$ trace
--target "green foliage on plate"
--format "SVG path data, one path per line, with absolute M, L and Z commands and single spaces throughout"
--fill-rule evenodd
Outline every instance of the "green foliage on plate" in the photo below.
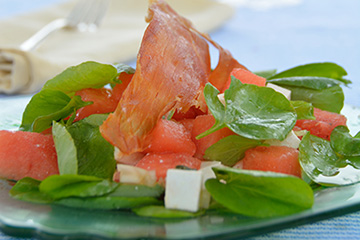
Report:
M 206 181 L 205 186 L 215 201 L 234 212 L 243 215 L 262 218 L 267 217 L 283 216 L 295 213 L 311 208 L 314 200 L 313 192 L 309 185 L 300 178 L 288 175 L 270 172 L 244 170 L 231 168 L 224 168 L 214 167 L 213 169 L 216 175 L 216 179 L 210 179 Z

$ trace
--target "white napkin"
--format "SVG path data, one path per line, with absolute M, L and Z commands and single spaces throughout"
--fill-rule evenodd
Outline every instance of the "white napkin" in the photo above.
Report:
M 145 18 L 147 14 L 148 0 L 112 0 L 106 15 L 99 29 L 95 32 L 84 32 L 64 30 L 59 30 L 51 35 L 35 50 L 29 52 L 19 51 L 19 45 L 46 24 L 57 18 L 66 17 L 77 1 L 72 0 L 43 9 L 38 11 L 0 21 L 0 93 L 12 94 L 17 93 L 31 93 L 39 90 L 46 81 L 62 71 L 67 67 L 91 60 L 105 63 L 124 62 L 135 60 L 143 33 L 146 27 Z M 233 14 L 232 8 L 227 5 L 210 0 L 168 0 L 169 4 L 178 12 L 192 21 L 195 26 L 201 31 L 208 32 L 218 27 Z

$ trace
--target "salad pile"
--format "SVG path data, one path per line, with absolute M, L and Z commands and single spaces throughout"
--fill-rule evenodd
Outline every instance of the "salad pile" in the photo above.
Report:
M 344 77 L 348 74 L 340 65 L 327 62 L 302 65 L 280 72 L 274 70 L 253 73 L 232 57 L 230 53 L 205 35 L 197 31 L 190 22 L 176 13 L 164 1 L 152 1 L 149 8 L 148 25 L 138 55 L 136 69 L 123 64 L 105 64 L 94 62 L 87 62 L 71 67 L 48 81 L 38 93 L 34 95 L 24 111 L 20 129 L 16 132 L 0 130 L 0 141 L 7 140 L 9 147 L 0 147 L 0 176 L 15 182 L 9 194 L 16 199 L 44 204 L 58 204 L 72 207 L 109 210 L 130 209 L 139 216 L 170 218 L 199 216 L 207 211 L 228 211 L 252 217 L 271 217 L 291 214 L 312 208 L 315 191 L 319 188 L 353 184 L 360 182 L 360 132 L 352 137 L 346 125 L 346 118 L 340 114 L 344 100 L 342 87 L 352 83 Z M 215 70 L 210 68 L 209 42 L 219 50 L 219 62 Z M 29 151 L 17 152 L 11 146 L 19 142 Z M 25 172 L 22 168 L 24 158 L 31 166 Z

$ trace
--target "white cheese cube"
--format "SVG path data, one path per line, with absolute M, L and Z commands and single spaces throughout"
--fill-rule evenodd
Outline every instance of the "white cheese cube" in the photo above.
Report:
M 278 92 L 283 94 L 286 98 L 290 100 L 291 98 L 291 91 L 287 89 L 271 83 L 267 83 L 266 86 L 267 87 L 271 88 Z
M 206 190 L 205 183 L 208 179 L 212 178 L 216 178 L 215 174 L 212 169 L 212 167 L 217 167 L 224 166 L 220 163 L 222 162 L 214 161 L 203 161 L 201 164 L 200 170 L 198 170 L 202 172 L 202 187 L 200 197 L 200 208 L 208 208 L 210 204 L 211 198 L 211 197 L 210 193 Z
M 295 131 L 291 131 L 287 137 L 282 141 L 276 140 L 275 139 L 267 140 L 264 142 L 270 145 L 279 146 L 285 146 L 295 148 L 297 149 L 298 148 L 301 141 L 294 132 Z
M 122 164 L 117 164 L 117 169 L 119 177 L 119 182 L 123 183 L 132 184 L 140 184 L 149 186 L 153 186 L 156 185 L 156 180 L 157 180 L 155 171 L 148 171 L 144 169 L 138 167 Z
M 195 212 L 199 210 L 200 195 L 202 187 L 202 172 L 200 171 L 187 170 L 173 169 L 169 169 L 167 172 L 166 182 L 165 199 L 165 207 L 171 209 L 185 210 L 186 211 Z

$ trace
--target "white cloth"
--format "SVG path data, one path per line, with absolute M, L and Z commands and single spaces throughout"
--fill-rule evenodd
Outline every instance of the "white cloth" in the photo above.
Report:
M 105 17 L 99 29 L 94 32 L 83 32 L 67 30 L 60 30 L 50 35 L 37 49 L 27 52 L 19 50 L 19 45 L 42 27 L 54 19 L 66 17 L 77 1 L 71 0 L 33 12 L 0 21 L 0 93 L 12 94 L 17 93 L 31 93 L 39 90 L 46 81 L 62 71 L 67 67 L 91 60 L 106 63 L 123 62 L 135 60 L 143 33 L 146 27 L 145 18 L 147 14 L 148 0 L 112 0 Z M 210 0 L 168 0 L 168 2 L 177 12 L 191 20 L 200 31 L 208 32 L 218 27 L 233 14 L 232 8 L 227 5 Z

